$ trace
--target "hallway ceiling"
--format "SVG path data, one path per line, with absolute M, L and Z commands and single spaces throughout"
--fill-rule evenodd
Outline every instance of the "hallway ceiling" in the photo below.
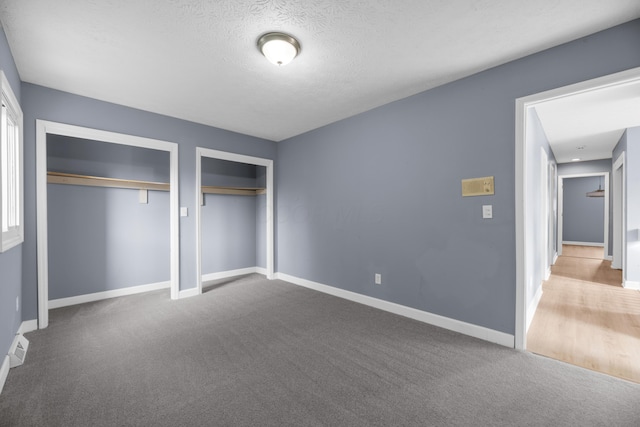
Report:
M 639 0 L 340 0 L 216 0 L 136 0 L 2 0 L 0 14 L 22 81 L 276 141 L 282 140 L 408 96 L 640 17 Z M 268 62 L 256 49 L 256 40 L 263 34 L 272 30 L 288 32 L 298 38 L 303 48 L 300 56 L 281 69 Z
M 558 163 L 571 162 L 573 158 L 578 158 L 582 161 L 612 158 L 612 151 L 617 144 L 625 129 L 640 126 L 640 80 L 635 82 L 582 93 L 546 102 L 535 106 L 537 112 L 552 150 Z

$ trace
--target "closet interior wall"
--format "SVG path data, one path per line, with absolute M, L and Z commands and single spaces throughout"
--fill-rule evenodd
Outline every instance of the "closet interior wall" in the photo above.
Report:
M 95 186 L 58 184 L 50 182 L 47 186 L 48 203 L 49 301 L 53 300 L 146 285 L 170 284 L 170 212 L 169 191 L 146 191 L 147 203 L 141 202 L 141 190 L 129 188 L 108 188 Z M 52 172 L 120 179 L 166 183 L 168 189 L 170 166 L 168 152 L 49 134 L 47 138 L 47 170 Z
M 266 186 L 266 167 L 206 157 L 201 157 L 202 188 L 222 187 L 226 191 L 233 192 L 235 188 L 248 194 L 217 194 L 204 192 L 201 212 L 202 254 L 202 270 L 203 280 L 207 282 L 207 275 L 217 273 L 257 267 L 266 268 L 266 256 L 265 252 L 266 240 L 266 196 L 262 191 Z

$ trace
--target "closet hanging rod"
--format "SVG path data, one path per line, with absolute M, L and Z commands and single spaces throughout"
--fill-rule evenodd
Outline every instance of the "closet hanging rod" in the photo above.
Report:
M 237 187 L 215 186 L 202 186 L 201 189 L 203 194 L 212 194 L 235 195 L 239 195 L 254 196 L 262 194 L 266 194 L 266 188 L 246 187 Z
M 102 187 L 131 189 L 148 190 L 169 191 L 170 187 L 169 183 L 163 183 L 147 181 L 121 179 L 92 176 L 48 171 L 47 183 L 74 185 Z

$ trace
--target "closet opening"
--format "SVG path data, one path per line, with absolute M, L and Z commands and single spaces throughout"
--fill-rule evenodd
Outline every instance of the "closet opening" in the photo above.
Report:
M 254 273 L 260 273 L 272 280 L 274 275 L 273 236 L 273 160 L 265 159 L 208 149 L 198 147 L 196 151 L 196 188 L 198 204 L 196 211 L 197 233 L 197 293 L 201 294 L 204 288 L 218 280 Z
M 168 142 L 38 120 L 36 137 L 38 284 L 38 327 L 43 328 L 48 325 L 48 309 L 170 287 L 172 300 L 178 297 L 178 193 L 177 144 Z

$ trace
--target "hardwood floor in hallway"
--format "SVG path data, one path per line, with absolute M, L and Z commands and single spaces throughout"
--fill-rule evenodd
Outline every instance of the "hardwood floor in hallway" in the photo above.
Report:
M 532 352 L 593 370 L 640 383 L 640 291 L 625 289 L 621 286 L 621 270 L 612 270 L 610 261 L 603 260 L 603 248 L 563 245 L 563 253 L 554 264 L 549 280 L 543 283 L 543 294 L 527 336 L 527 349 Z

